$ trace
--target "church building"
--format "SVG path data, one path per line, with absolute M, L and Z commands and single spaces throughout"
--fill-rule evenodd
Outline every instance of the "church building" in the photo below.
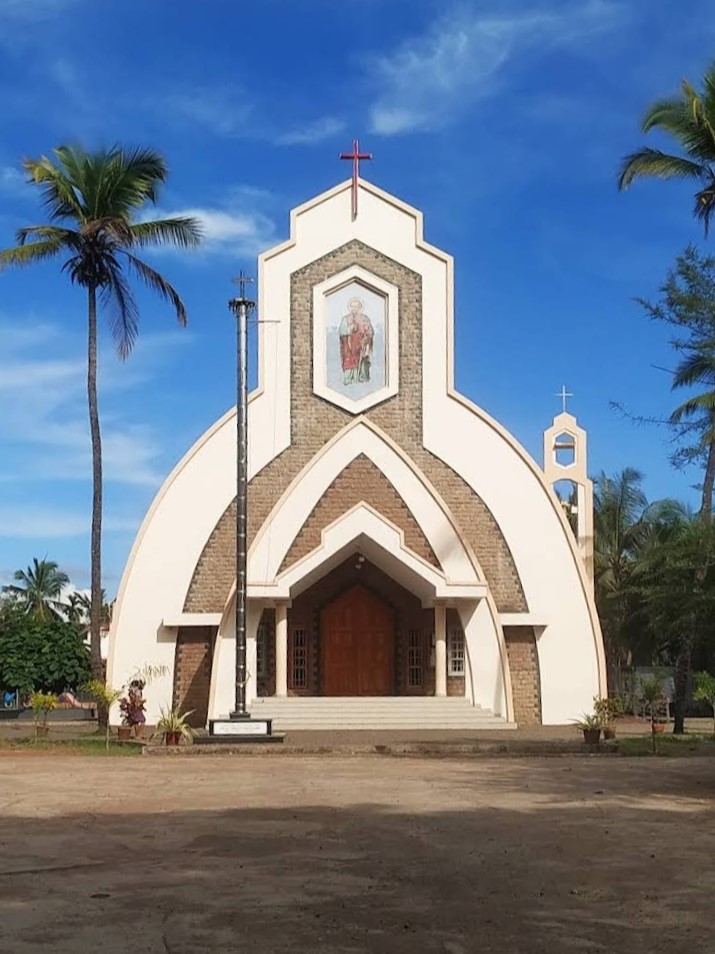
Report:
M 545 436 L 545 461 L 540 467 L 504 427 L 454 389 L 454 274 L 452 257 L 424 241 L 422 212 L 356 177 L 292 210 L 289 240 L 258 257 L 258 384 L 249 401 L 247 700 L 250 712 L 274 719 L 274 728 L 508 728 L 516 724 L 565 723 L 592 709 L 593 697 L 606 692 L 603 645 L 592 593 L 592 495 L 586 469 L 586 436 L 568 412 L 558 416 Z M 122 578 L 110 636 L 108 681 L 119 687 L 140 667 L 162 666 L 162 673 L 146 689 L 148 723 L 155 723 L 161 706 L 193 711 L 192 723 L 200 726 L 233 710 L 235 669 L 236 411 L 233 407 L 198 439 L 161 487 L 137 535 Z M 572 480 L 576 491 L 564 505 L 552 487 L 559 480 Z M 482 334 L 489 335 L 488 317 L 481 316 Z

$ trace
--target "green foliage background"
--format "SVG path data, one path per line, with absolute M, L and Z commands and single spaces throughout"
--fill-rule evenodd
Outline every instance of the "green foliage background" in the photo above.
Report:
M 43 621 L 26 614 L 17 606 L 7 605 L 0 607 L 0 687 L 7 690 L 18 690 L 23 694 L 36 690 L 40 690 L 59 693 L 69 686 L 76 689 L 88 680 L 90 673 L 90 655 L 77 628 L 71 624 L 58 620 Z

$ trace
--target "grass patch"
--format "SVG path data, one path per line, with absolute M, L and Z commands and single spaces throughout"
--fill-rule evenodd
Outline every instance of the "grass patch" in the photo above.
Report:
M 663 733 L 656 736 L 656 755 L 667 757 L 686 757 L 696 755 L 715 755 L 715 736 L 698 734 L 673 735 L 672 733 Z M 652 741 L 650 735 L 618 739 L 616 744 L 618 752 L 625 756 L 642 756 L 653 755 Z
M 142 745 L 135 743 L 121 743 L 115 740 L 110 740 L 108 751 L 105 738 L 96 736 L 79 739 L 60 739 L 42 738 L 0 739 L 0 751 L 27 751 L 49 753 L 47 754 L 117 756 L 124 757 L 141 755 Z

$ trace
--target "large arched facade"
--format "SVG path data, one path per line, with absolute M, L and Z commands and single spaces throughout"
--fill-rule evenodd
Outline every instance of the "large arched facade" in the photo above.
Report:
M 603 649 L 589 581 L 571 531 L 542 471 L 507 432 L 453 389 L 453 275 L 451 258 L 423 242 L 421 213 L 361 181 L 359 217 L 352 216 L 348 182 L 292 212 L 291 240 L 259 258 L 259 291 L 262 315 L 272 321 L 259 326 L 260 385 L 249 404 L 249 704 L 265 706 L 268 699 L 289 700 L 294 712 L 307 697 L 369 696 L 453 698 L 505 722 L 564 722 L 579 715 L 604 688 Z M 139 533 L 122 580 L 112 631 L 109 668 L 114 683 L 145 662 L 167 667 L 150 691 L 150 721 L 161 703 L 195 709 L 198 721 L 225 716 L 233 704 L 234 658 L 233 606 L 235 531 L 235 412 L 230 412 L 199 440 L 161 489 Z

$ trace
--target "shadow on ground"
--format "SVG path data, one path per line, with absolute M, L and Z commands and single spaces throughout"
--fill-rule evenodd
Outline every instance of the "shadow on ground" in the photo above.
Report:
M 712 811 L 715 768 L 708 759 L 683 763 L 568 760 L 442 763 L 372 758 L 357 760 L 191 760 L 132 763 L 66 759 L 66 811 L 56 793 L 43 799 L 41 786 L 51 783 L 50 768 L 39 758 L 19 763 L 26 777 L 13 779 L 0 823 L 0 949 L 17 954 L 39 951 L 106 952 L 377 952 L 387 954 L 499 952 L 690 952 L 711 950 L 714 834 Z

